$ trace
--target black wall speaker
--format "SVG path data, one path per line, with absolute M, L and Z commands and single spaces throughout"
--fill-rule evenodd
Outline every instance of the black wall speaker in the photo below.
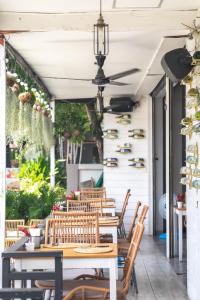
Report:
M 120 97 L 116 98 L 111 98 L 110 103 L 110 107 L 112 107 L 112 111 L 115 112 L 132 112 L 133 110 L 133 108 L 135 104 L 130 97 Z
M 173 82 L 177 82 L 182 80 L 183 79 L 189 74 L 193 67 L 191 64 L 192 62 L 192 58 L 189 52 L 184 48 L 178 48 L 169 52 L 164 55 L 161 61 L 161 64 L 166 74 L 170 79 Z

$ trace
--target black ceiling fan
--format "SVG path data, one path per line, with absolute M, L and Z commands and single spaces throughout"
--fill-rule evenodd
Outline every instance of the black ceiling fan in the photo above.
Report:
M 64 80 L 85 81 L 90 82 L 93 84 L 100 86 L 104 86 L 108 84 L 113 85 L 119 86 L 123 86 L 128 85 L 127 83 L 117 82 L 119 81 L 114 81 L 114 80 L 131 75 L 140 71 L 141 70 L 137 68 L 133 68 L 116 74 L 109 76 L 105 76 L 103 69 L 100 65 L 97 72 L 97 73 L 94 79 L 85 79 L 79 78 L 61 77 L 43 77 L 43 78 L 63 80 Z

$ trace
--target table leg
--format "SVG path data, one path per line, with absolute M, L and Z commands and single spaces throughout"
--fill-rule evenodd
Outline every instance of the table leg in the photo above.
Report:
M 178 215 L 179 231 L 179 261 L 182 261 L 183 243 L 183 218 L 181 214 Z
M 116 244 L 117 244 L 117 227 L 115 227 L 112 229 L 112 233 L 113 243 Z
M 110 265 L 109 271 L 110 279 L 110 299 L 115 300 L 117 299 L 116 281 L 116 259 L 112 259 L 112 261 Z
M 22 260 L 18 259 L 14 261 L 16 262 L 14 264 L 16 271 L 20 272 L 22 270 L 21 261 Z M 15 280 L 14 285 L 15 288 L 21 288 L 22 286 L 21 285 L 21 281 L 19 280 Z M 19 298 L 15 298 L 15 300 L 21 300 Z

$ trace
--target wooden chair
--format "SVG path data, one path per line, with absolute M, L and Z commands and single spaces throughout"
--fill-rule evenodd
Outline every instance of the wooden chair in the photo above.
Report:
M 149 206 L 148 205 L 144 205 L 142 209 L 142 211 L 138 218 L 138 222 L 143 223 L 144 223 L 144 221 L 146 217 L 147 213 L 149 209 Z
M 37 225 L 36 226 L 39 224 L 44 224 L 44 220 L 42 219 L 30 219 L 29 224 L 31 226 Z
M 67 210 L 68 212 L 72 211 L 87 212 L 98 212 L 101 217 L 103 213 L 102 210 L 102 199 L 91 199 L 89 200 L 67 200 Z
M 24 226 L 25 224 L 25 220 L 23 219 L 20 219 L 16 220 L 6 220 L 5 223 L 6 237 L 11 237 L 11 235 L 10 235 L 13 231 L 13 235 L 12 237 L 18 237 L 19 235 L 18 227 L 20 226 Z
M 77 280 L 68 280 L 64 281 L 63 286 L 64 294 L 67 294 L 62 300 L 80 299 L 84 300 L 95 299 L 100 299 L 104 300 L 109 299 L 109 280 L 103 279 L 94 280 L 96 279 L 81 280 L 83 281 Z M 123 271 L 123 275 L 122 280 L 117 280 L 117 300 L 125 300 L 129 290 L 130 283 L 132 276 L 132 272 L 137 254 L 140 244 L 144 230 L 144 224 L 137 223 L 135 227 L 134 233 L 131 242 L 127 257 L 125 263 Z M 83 275 L 78 278 L 86 279 L 87 278 L 94 278 L 94 276 Z
M 10 247 L 14 244 L 19 240 L 19 237 L 6 237 L 5 240 L 5 249 L 9 248 Z
M 99 198 L 106 198 L 106 192 L 105 188 L 92 188 L 88 189 L 84 188 L 86 189 L 81 189 L 79 197 L 79 200 L 83 200 Z
M 130 196 L 131 196 L 130 189 L 128 189 L 126 194 L 125 197 L 123 204 L 122 211 L 121 210 L 120 214 L 115 214 L 119 216 L 119 217 L 118 234 L 119 238 L 126 238 L 126 234 L 124 224 L 124 219 L 126 211 L 126 210 Z
M 99 230 L 98 213 L 74 213 L 62 213 L 63 215 L 57 214 L 57 218 L 46 219 L 45 239 L 45 244 L 60 243 L 99 243 Z
M 130 228 L 129 229 L 129 233 L 127 239 L 118 239 L 118 247 L 119 253 L 125 256 L 126 256 L 128 249 L 129 249 L 131 237 L 133 233 L 134 228 L 134 224 L 137 218 L 137 215 L 138 217 L 138 222 L 142 224 L 143 224 L 147 214 L 149 207 L 150 206 L 144 205 L 142 209 L 141 214 L 138 215 L 138 211 L 140 206 L 141 206 L 141 202 L 137 202 L 136 208 L 134 213 Z

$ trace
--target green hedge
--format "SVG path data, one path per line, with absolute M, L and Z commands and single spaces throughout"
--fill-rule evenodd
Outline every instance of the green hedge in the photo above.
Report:
M 26 221 L 32 218 L 42 219 L 48 216 L 54 203 L 63 200 L 63 189 L 57 187 L 53 190 L 43 187 L 40 197 L 33 193 L 27 193 L 23 191 L 16 192 L 14 191 L 7 191 L 6 196 L 6 219 L 25 219 Z

